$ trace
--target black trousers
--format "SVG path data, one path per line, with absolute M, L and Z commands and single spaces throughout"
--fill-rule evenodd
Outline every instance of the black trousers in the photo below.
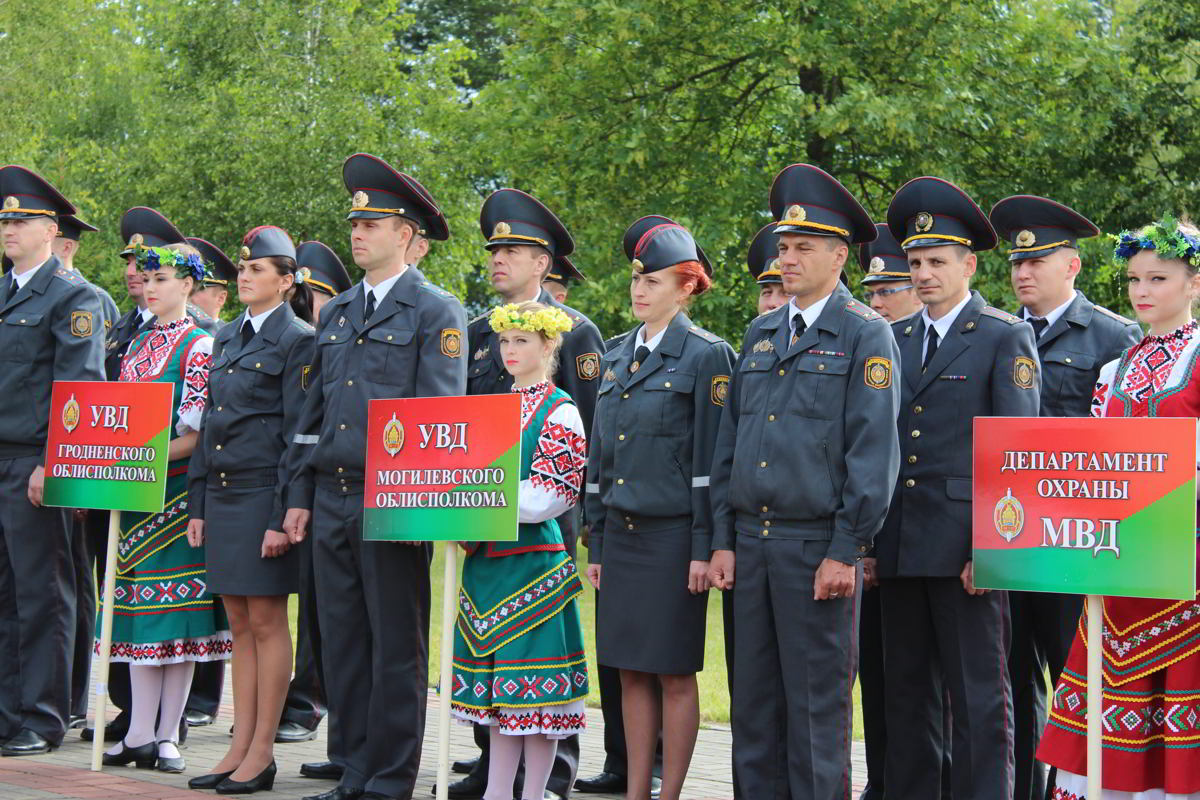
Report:
M 725 661 L 727 672 L 727 687 L 728 695 L 732 699 L 734 691 L 735 660 L 735 627 L 734 594 L 732 590 L 722 591 L 722 608 L 724 637 Z M 743 800 L 738 774 L 737 764 L 731 748 L 730 758 L 734 800 Z
M 300 546 L 300 583 L 298 597 L 297 629 L 294 656 L 294 675 L 289 687 L 281 720 L 298 724 L 310 730 L 315 730 L 328 712 L 323 688 L 324 682 L 323 662 L 321 655 L 321 640 L 315 591 L 311 539 L 306 539 Z
M 860 591 L 852 597 L 818 601 L 813 598 L 814 576 L 829 547 L 827 542 L 737 536 L 737 573 L 733 591 L 736 614 L 735 641 L 735 676 L 732 709 L 733 751 L 740 787 L 746 798 L 847 799 L 850 792 L 850 752 L 852 733 L 852 687 L 857 667 L 857 607 Z
M 915 800 L 939 798 L 944 744 L 944 695 L 947 688 L 952 708 L 952 796 L 957 800 L 1011 800 L 1013 789 L 1013 709 L 1007 662 L 1010 637 L 1008 600 L 1005 592 L 990 592 L 981 596 L 967 595 L 958 577 L 886 578 L 881 583 L 884 662 L 889 686 L 903 687 L 885 694 L 886 728 L 905 734 L 888 738 L 885 777 L 888 795 Z
M 341 491 L 319 481 L 315 494 L 312 527 L 319 623 L 324 662 L 338 667 L 327 672 L 325 688 L 330 710 L 339 723 L 328 732 L 339 739 L 330 748 L 344 757 L 343 787 L 358 788 L 405 800 L 412 797 L 420 763 L 428 687 L 428 640 L 430 617 L 429 545 L 362 541 L 362 491 Z
M 1046 721 L 1048 692 L 1044 674 L 1049 669 L 1051 691 L 1058 679 L 1067 659 L 1083 606 L 1083 596 L 1027 592 L 1009 592 L 1012 639 L 1008 663 L 1013 692 L 1015 728 L 1015 779 L 1014 800 L 1042 800 L 1046 795 L 1047 774 L 1046 767 L 1034 758 Z
M 31 730 L 57 746 L 64 737 L 71 704 L 71 672 L 76 624 L 76 588 L 68 510 L 33 506 L 27 496 L 28 479 L 41 460 L 36 456 L 0 459 L 0 735 L 11 737 L 23 729 Z

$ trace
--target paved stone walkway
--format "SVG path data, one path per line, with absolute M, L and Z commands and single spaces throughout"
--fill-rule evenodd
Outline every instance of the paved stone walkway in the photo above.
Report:
M 128 767 L 108 768 L 96 774 L 89 770 L 91 743 L 80 740 L 78 730 L 70 731 L 62 747 L 47 756 L 0 759 L 0 800 L 60 800 L 64 798 L 86 798 L 90 800 L 195 800 L 215 793 L 190 791 L 185 787 L 188 778 L 207 772 L 223 755 L 228 744 L 233 709 L 226 705 L 214 725 L 191 729 L 183 753 L 189 765 L 184 775 L 172 775 Z M 706 727 L 701 730 L 683 796 L 689 800 L 733 797 L 730 775 L 730 734 L 727 727 Z M 298 798 L 331 789 L 333 783 L 302 778 L 298 772 L 301 762 L 325 760 L 324 724 L 314 741 L 275 747 L 279 772 L 273 791 L 258 795 L 264 798 Z M 414 800 L 429 800 L 436 775 L 436 711 L 439 699 L 431 692 L 422 763 Z M 589 731 L 583 736 L 580 773 L 584 777 L 598 772 L 603 762 L 603 723 L 598 709 L 589 709 Z M 451 758 L 468 758 L 474 750 L 469 727 L 452 724 Z M 852 753 L 856 796 L 865 777 L 862 742 L 854 742 Z M 610 796 L 574 794 L 574 798 L 616 799 Z

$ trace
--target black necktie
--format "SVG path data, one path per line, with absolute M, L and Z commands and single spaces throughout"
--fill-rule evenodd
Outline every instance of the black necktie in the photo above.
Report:
M 5 292 L 4 302 L 6 302 L 15 296 L 18 290 L 15 275 L 10 271 L 6 285 L 6 294 Z
M 376 305 L 375 297 L 373 291 L 368 291 L 366 305 L 365 320 L 369 320 L 375 311 Z
M 248 317 L 243 324 L 241 334 L 241 346 L 244 350 L 253 338 L 255 333 L 253 326 Z
M 936 329 L 930 326 L 928 336 L 928 341 L 922 367 L 923 373 L 933 358 L 937 350 L 938 346 L 939 337 Z
M 630 373 L 636 373 L 640 367 L 650 355 L 650 351 L 649 348 L 643 345 L 638 347 L 635 352 L 634 359 L 629 366 Z
M 796 313 L 792 318 L 792 323 L 793 333 L 791 338 L 790 345 L 794 346 L 806 330 L 806 323 L 801 313 Z
M 1043 317 L 1033 317 L 1028 320 L 1033 328 L 1035 335 L 1035 339 L 1039 338 L 1049 325 L 1049 323 L 1047 319 Z

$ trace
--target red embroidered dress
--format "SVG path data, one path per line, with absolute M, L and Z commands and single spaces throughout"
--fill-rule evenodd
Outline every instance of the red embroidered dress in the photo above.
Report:
M 161 512 L 153 514 L 122 512 L 116 579 L 111 660 L 150 665 L 226 659 L 232 654 L 232 640 L 222 608 L 207 588 L 204 547 L 192 548 L 187 542 L 187 458 L 169 462 L 165 505 Z M 168 382 L 174 384 L 172 439 L 198 429 L 206 397 L 213 339 L 187 318 L 168 324 L 157 323 L 136 338 L 122 362 L 120 381 Z
M 1104 597 L 1103 650 L 1103 770 L 1104 800 L 1171 800 L 1200 797 L 1200 593 L 1193 600 L 1175 601 Z M 1197 373 L 1200 339 L 1195 321 L 1168 335 L 1147 337 L 1101 370 L 1092 405 L 1093 416 L 1163 417 L 1200 417 L 1200 377 Z M 1084 610 L 1066 666 L 1057 685 L 1037 758 L 1058 768 L 1053 800 L 1082 800 L 1086 795 L 1086 704 L 1087 616 Z
M 561 739 L 585 728 L 584 700 L 590 690 L 577 599 L 583 588 L 573 560 L 566 550 L 555 518 L 577 504 L 585 466 L 586 439 L 580 414 L 568 396 L 547 381 L 518 390 L 522 399 L 522 468 L 519 495 L 519 536 L 516 542 L 492 542 L 472 548 L 465 561 L 454 645 L 451 708 L 457 719 L 499 726 L 501 733 L 517 735 L 542 734 Z

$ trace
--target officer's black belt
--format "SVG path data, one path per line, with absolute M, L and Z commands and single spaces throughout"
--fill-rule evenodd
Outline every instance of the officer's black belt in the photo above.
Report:
M 360 474 L 318 473 L 315 478 L 316 486 L 326 491 L 338 494 L 362 493 L 364 489 L 364 477 Z
M 668 517 L 653 517 L 627 513 L 615 508 L 609 508 L 606 518 L 606 531 L 641 532 L 650 532 L 674 529 L 691 525 L 692 521 L 691 514 Z
M 227 470 L 223 472 L 210 469 L 207 479 L 207 486 L 215 488 L 257 488 L 274 486 L 278 480 L 278 470 L 274 468 L 260 468 L 232 471 Z

